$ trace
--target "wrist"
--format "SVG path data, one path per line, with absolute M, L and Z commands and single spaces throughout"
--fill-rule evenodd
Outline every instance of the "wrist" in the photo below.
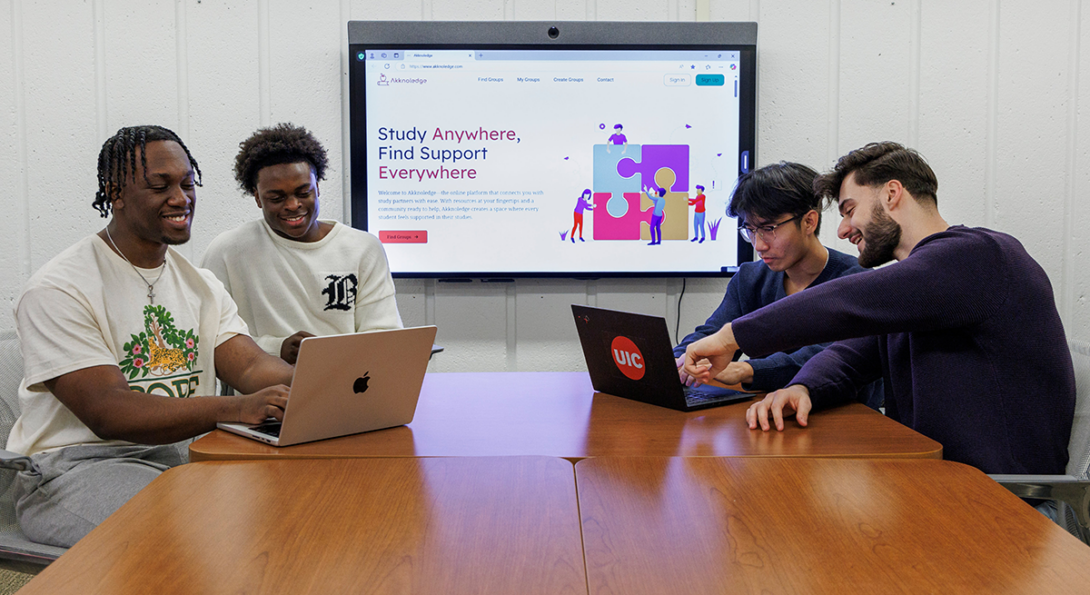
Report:
M 755 372 L 752 366 L 747 362 L 740 362 L 739 364 L 741 376 L 739 382 L 742 384 L 748 384 L 753 382 Z
M 211 401 L 215 403 L 214 410 L 215 423 L 231 423 L 238 422 L 241 418 L 241 399 L 238 397 L 217 396 L 213 397 L 203 397 L 202 400 Z
M 229 397 L 221 396 L 203 397 L 198 400 L 208 404 L 213 412 L 213 430 L 217 424 L 231 424 L 240 422 L 242 419 L 242 398 L 238 396 Z
M 797 391 L 808 398 L 810 398 L 810 390 L 806 385 L 802 384 L 790 384 L 787 388 Z
M 731 323 L 726 323 L 715 335 L 719 343 L 723 354 L 731 356 L 739 349 L 734 336 Z

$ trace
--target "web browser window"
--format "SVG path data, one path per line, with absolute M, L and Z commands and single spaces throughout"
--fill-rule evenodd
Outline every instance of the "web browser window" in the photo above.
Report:
M 737 223 L 724 212 L 738 175 L 748 169 L 750 156 L 740 141 L 740 53 L 736 51 L 561 49 L 557 50 L 415 49 L 354 46 L 353 60 L 362 63 L 365 119 L 352 133 L 364 135 L 366 210 L 357 217 L 383 242 L 393 271 L 401 276 L 453 272 L 502 274 L 715 273 L 738 262 Z

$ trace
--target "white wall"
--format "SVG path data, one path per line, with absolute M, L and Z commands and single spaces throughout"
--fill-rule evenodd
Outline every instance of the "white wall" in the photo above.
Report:
M 992 227 L 1016 235 L 1049 273 L 1069 337 L 1090 340 L 1090 228 L 1090 203 L 1083 189 L 1090 185 L 1090 121 L 1081 117 L 1090 100 L 1083 89 L 1090 85 L 1090 7 L 1079 1 L 917 0 L 464 0 L 293 2 L 283 0 L 0 0 L 0 229 L 5 255 L 0 261 L 0 328 L 13 328 L 12 305 L 29 275 L 74 240 L 99 229 L 104 223 L 90 206 L 96 187 L 95 164 L 100 143 L 121 126 L 157 122 L 180 133 L 205 173 L 193 239 L 182 251 L 195 259 L 216 234 L 260 214 L 236 189 L 230 171 L 237 143 L 258 127 L 288 120 L 311 128 L 330 149 L 331 166 L 321 192 L 324 216 L 344 219 L 347 80 L 346 21 L 367 19 L 484 20 L 756 20 L 759 24 L 759 163 L 789 159 L 826 169 L 843 153 L 873 140 L 897 140 L 921 150 L 939 175 L 939 207 L 949 222 Z M 568 305 L 574 302 L 662 315 L 675 324 L 683 280 L 525 280 L 510 284 L 450 284 L 416 280 L 398 281 L 399 303 L 406 324 L 437 324 L 446 352 L 432 362 L 433 371 L 584 369 Z M 689 279 L 680 309 L 681 334 L 703 320 L 719 303 L 725 280 Z M 822 235 L 829 244 L 854 255 L 853 247 L 834 239 L 835 214 L 830 212 Z

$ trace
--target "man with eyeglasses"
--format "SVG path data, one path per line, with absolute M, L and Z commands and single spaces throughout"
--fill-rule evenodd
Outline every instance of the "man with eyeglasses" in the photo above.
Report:
M 987 229 L 948 225 L 937 209 L 937 178 L 921 155 L 894 142 L 872 143 L 845 156 L 814 184 L 820 195 L 836 197 L 842 219 L 837 234 L 859 247 L 861 265 L 872 266 L 895 260 L 899 262 L 867 274 L 834 280 L 731 321 L 715 334 L 689 345 L 683 369 L 701 381 L 727 370 L 737 349 L 758 355 L 821 341 L 838 341 L 808 361 L 785 389 L 771 393 L 747 411 L 748 427 L 770 430 L 769 414 L 777 430 L 784 429 L 784 416 L 794 412 L 798 425 L 807 426 L 810 410 L 835 404 L 864 383 L 884 377 L 887 415 L 943 444 L 944 457 L 995 474 L 1064 474 L 1075 401 L 1075 385 L 1071 358 L 1049 280 L 1044 270 L 1013 236 Z
M 673 351 L 681 367 L 688 344 L 715 333 L 734 319 L 806 289 L 836 278 L 864 271 L 853 257 L 823 246 L 818 238 L 824 201 L 814 193 L 812 185 L 818 174 L 812 168 L 796 163 L 782 162 L 761 168 L 740 177 L 728 208 L 728 214 L 742 222 L 739 231 L 744 239 L 752 244 L 761 261 L 742 264 L 729 283 L 723 301 L 707 321 L 684 339 Z M 808 360 L 823 349 L 825 345 L 815 344 L 774 353 L 742 362 L 730 362 L 715 378 L 727 384 L 741 384 L 748 390 L 765 392 L 783 388 Z M 858 398 L 875 409 L 882 404 L 881 384 L 865 386 Z M 691 385 L 696 381 L 682 369 L 680 375 L 682 382 Z

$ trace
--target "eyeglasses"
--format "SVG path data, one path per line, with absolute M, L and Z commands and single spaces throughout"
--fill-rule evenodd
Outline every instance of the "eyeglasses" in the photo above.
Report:
M 805 214 L 800 214 L 778 223 L 772 225 L 758 226 L 759 227 L 740 226 L 738 230 L 743 239 L 752 244 L 755 237 L 759 237 L 762 241 L 769 242 L 775 239 L 776 228 L 801 218 Z

